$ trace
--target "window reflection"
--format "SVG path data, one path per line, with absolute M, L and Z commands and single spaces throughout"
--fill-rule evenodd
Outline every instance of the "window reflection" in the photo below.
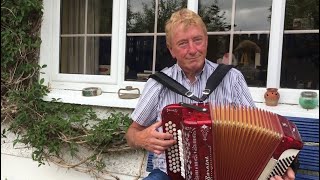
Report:
M 161 0 L 159 1 L 158 16 L 158 20 L 157 31 L 160 32 L 165 32 L 165 22 L 170 18 L 171 14 L 178 10 L 179 9 L 188 7 L 187 6 L 187 1 L 185 0 Z
M 256 34 L 252 35 L 234 35 L 234 45 L 233 54 L 235 59 L 233 63 L 237 69 L 241 71 L 245 78 L 247 82 L 248 86 L 263 87 L 266 85 L 268 57 L 269 39 L 269 35 L 265 34 Z
M 133 0 L 128 0 L 127 19 L 127 33 L 150 33 L 154 32 L 155 24 L 155 12 L 156 0 L 139 0 L 141 1 Z M 164 32 L 165 22 L 170 18 L 171 14 L 179 9 L 187 7 L 187 0 L 158 0 L 158 7 L 157 22 L 158 20 L 157 28 L 157 32 Z
M 150 0 L 128 0 L 127 19 L 127 33 L 126 56 L 126 63 L 125 80 L 134 81 L 146 81 L 149 75 L 154 71 L 159 71 L 166 67 L 171 66 L 175 62 L 172 58 L 166 46 L 164 31 L 165 31 L 165 23 L 170 18 L 171 14 L 179 9 L 187 7 L 187 0 L 156 0 L 158 1 Z M 157 16 L 155 14 L 156 4 L 158 7 Z M 154 47 L 154 38 L 156 41 L 156 47 Z M 155 26 L 156 19 L 157 18 L 157 23 Z
M 287 0 L 286 2 L 285 23 L 285 30 L 304 30 L 319 29 L 319 0 Z
M 128 0 L 127 17 L 127 33 L 149 33 L 154 32 L 154 28 L 155 18 L 154 14 L 155 10 L 155 1 L 153 0 Z
M 157 39 L 157 46 L 156 61 L 155 70 L 158 71 L 162 70 L 163 68 L 172 66 L 176 61 L 177 60 L 173 59 L 166 45 L 166 40 L 165 36 L 158 36 Z
M 283 44 L 283 53 L 281 75 L 281 88 L 307 89 L 319 89 L 319 34 L 285 34 Z
M 219 61 L 219 59 L 223 58 L 224 54 L 228 52 L 229 50 L 230 35 L 209 35 L 208 38 L 208 44 L 207 59 L 215 63 Z
M 208 31 L 226 31 L 230 30 L 231 18 L 232 1 L 228 1 L 218 0 L 214 1 L 214 2 L 206 0 L 200 0 L 199 3 L 199 15 L 200 15 L 207 26 Z
M 126 62 L 125 60 L 126 68 L 125 79 L 127 80 L 131 80 L 146 81 L 147 78 L 149 74 L 151 74 L 152 70 L 153 54 L 153 36 L 149 37 L 145 36 L 141 36 L 137 37 L 127 36 L 126 57 Z
M 270 30 L 270 20 L 271 14 L 272 0 L 244 0 L 246 1 L 237 0 L 236 3 L 235 25 L 235 30 L 238 31 L 245 31 L 264 30 Z
M 283 38 L 283 47 L 282 54 L 281 73 L 280 86 L 284 88 L 305 89 L 319 89 L 319 80 L 318 76 L 319 72 L 319 0 L 286 0 L 285 25 L 285 30 Z

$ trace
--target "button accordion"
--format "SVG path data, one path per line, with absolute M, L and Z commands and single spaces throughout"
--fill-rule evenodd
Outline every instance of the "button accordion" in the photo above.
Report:
M 167 174 L 174 180 L 255 180 L 259 179 L 264 180 L 276 175 L 282 176 L 297 156 L 303 145 L 299 132 L 295 124 L 289 121 L 284 117 L 271 112 L 251 107 L 236 107 L 231 105 L 221 106 L 210 105 L 206 103 L 196 104 L 189 104 L 182 103 L 167 105 L 162 111 L 162 119 L 163 131 L 172 134 L 177 141 L 175 145 L 166 150 Z

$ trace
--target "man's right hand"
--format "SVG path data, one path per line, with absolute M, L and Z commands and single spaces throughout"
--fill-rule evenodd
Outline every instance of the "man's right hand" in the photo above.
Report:
M 140 147 L 145 149 L 156 154 L 160 154 L 162 153 L 168 148 L 176 143 L 177 142 L 173 139 L 173 135 L 166 133 L 158 132 L 157 129 L 162 125 L 161 121 L 159 121 L 148 127 L 146 127 L 142 126 L 135 122 L 132 123 L 129 128 L 126 134 L 126 138 L 128 143 L 131 147 Z

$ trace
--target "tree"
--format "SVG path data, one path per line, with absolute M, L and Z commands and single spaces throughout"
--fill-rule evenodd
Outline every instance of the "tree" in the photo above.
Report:
M 135 13 L 130 10 L 132 9 L 131 5 L 128 5 L 127 14 L 127 31 L 130 32 L 140 33 L 147 32 L 154 32 L 155 14 L 155 8 L 156 4 L 154 0 L 151 6 L 146 3 L 142 3 L 143 9 L 141 12 L 135 12 Z M 175 0 L 169 1 L 161 0 L 159 1 L 158 16 L 158 22 L 157 26 L 158 26 L 157 32 L 164 32 L 164 29 L 165 23 L 170 17 L 173 12 L 183 7 L 186 7 L 186 3 L 185 1 L 181 2 L 180 0 Z
M 226 22 L 225 12 L 220 13 L 222 12 L 221 11 L 218 5 L 217 0 L 215 0 L 215 1 L 211 6 L 207 7 L 205 7 L 199 10 L 199 14 L 202 18 L 206 25 L 207 25 L 208 31 L 227 31 L 231 29 L 231 25 L 230 24 Z

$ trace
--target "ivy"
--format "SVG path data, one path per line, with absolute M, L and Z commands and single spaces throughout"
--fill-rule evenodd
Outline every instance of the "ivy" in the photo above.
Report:
M 44 83 L 44 79 L 38 79 L 42 69 L 47 67 L 47 65 L 38 65 L 39 55 L 39 51 L 41 42 L 40 35 L 40 27 L 43 13 L 42 0 L 1 0 L 1 123 L 7 124 L 8 129 L 3 129 L 0 137 L 5 138 L 7 133 L 10 132 L 17 134 L 13 144 L 22 143 L 32 148 L 32 159 L 38 162 L 39 166 L 43 165 L 48 161 L 67 168 L 73 168 L 80 171 L 90 173 L 99 178 L 100 171 L 106 173 L 105 166 L 103 159 L 103 154 L 113 151 L 128 149 L 125 142 L 124 135 L 129 125 L 130 121 L 128 114 L 124 114 L 120 112 L 111 112 L 107 118 L 103 119 L 98 118 L 91 106 L 83 106 L 64 103 L 60 103 L 58 99 L 54 99 L 50 102 L 42 101 L 43 97 L 49 93 L 49 89 Z M 89 153 L 84 156 L 80 152 L 85 149 Z M 73 157 L 72 164 L 67 157 Z

